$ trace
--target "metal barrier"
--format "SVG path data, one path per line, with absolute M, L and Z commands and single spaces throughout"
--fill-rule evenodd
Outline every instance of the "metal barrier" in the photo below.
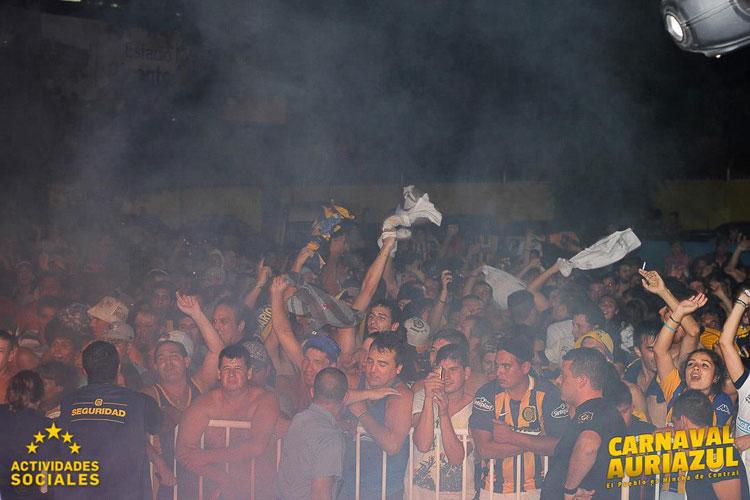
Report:
M 241 429 L 250 430 L 251 426 L 251 422 L 245 421 L 223 420 L 209 420 L 207 428 L 225 428 L 225 446 L 229 447 L 231 436 L 231 429 Z M 250 460 L 250 499 L 255 500 L 256 487 L 256 458 Z M 276 437 L 276 471 L 278 471 L 281 455 L 281 439 Z M 203 492 L 204 480 L 203 476 L 199 476 L 199 500 L 203 500 L 204 496 Z M 179 426 L 176 426 L 174 436 L 174 448 L 176 453 Z M 173 474 L 177 479 L 177 460 L 175 455 L 173 461 Z M 173 488 L 173 500 L 178 500 L 178 482 Z M 154 475 L 153 464 L 150 462 L 150 476 L 153 482 Z M 205 432 L 201 437 L 200 444 L 202 450 L 204 446 Z M 229 474 L 229 462 L 225 463 L 225 471 Z M 152 434 L 149 438 L 152 445 L 154 444 L 154 437 Z
M 465 429 L 455 429 L 455 433 L 462 443 L 464 450 L 464 457 L 462 465 L 462 487 L 461 496 L 462 500 L 467 500 L 467 480 L 466 476 L 468 456 L 467 450 L 470 439 L 470 432 Z M 225 445 L 229 446 L 231 433 L 231 429 L 250 429 L 251 423 L 246 421 L 216 420 L 209 420 L 208 428 L 225 428 Z M 355 500 L 359 500 L 360 496 L 361 436 L 368 432 L 360 425 L 357 429 L 356 440 Z M 414 457 L 413 428 L 409 434 L 409 448 L 407 494 L 409 500 L 413 499 L 414 467 Z M 435 447 L 433 451 L 437 468 L 437 474 L 435 484 L 435 498 L 439 500 L 440 486 L 440 462 L 441 445 L 440 430 L 435 429 Z M 382 458 L 381 499 L 385 500 L 386 496 L 387 464 L 387 453 L 383 450 Z M 520 500 L 521 494 L 521 463 L 523 454 L 515 455 L 516 465 L 516 499 Z M 490 499 L 494 497 L 495 469 L 495 459 L 490 459 L 489 464 Z M 256 459 L 252 459 L 250 464 L 251 500 L 255 500 L 255 471 Z M 629 487 L 625 485 L 631 479 L 627 476 L 622 478 L 621 500 L 629 500 Z M 276 437 L 276 469 L 278 472 L 281 456 L 281 439 Z M 659 500 L 661 487 L 661 474 L 656 474 L 655 500 Z M 547 474 L 549 463 L 549 457 L 543 456 L 543 475 Z M 199 475 L 199 499 L 203 500 L 203 477 Z M 173 461 L 173 474 L 177 479 L 177 462 L 176 457 Z M 173 487 L 173 499 L 178 500 L 178 486 Z M 175 450 L 179 427 L 175 427 Z M 741 453 L 741 460 L 745 458 L 749 450 Z M 153 479 L 153 464 L 150 464 L 150 472 Z M 201 438 L 201 449 L 204 445 L 204 434 Z M 225 471 L 229 471 L 229 463 L 225 463 Z M 154 436 L 150 436 L 150 441 L 152 445 Z
M 462 465 L 462 483 L 461 500 L 467 500 L 466 474 L 468 457 L 467 446 L 470 440 L 470 432 L 466 429 L 454 429 L 456 436 L 461 440 L 464 450 L 464 457 Z M 414 429 L 411 429 L 409 435 L 408 481 L 406 481 L 407 496 L 409 500 L 413 499 L 414 473 L 414 450 L 413 435 Z M 360 456 L 361 444 L 361 436 L 368 433 L 362 426 L 358 426 L 356 437 L 355 500 L 360 500 L 360 471 L 361 461 Z M 435 446 L 433 451 L 437 470 L 435 481 L 435 498 L 439 500 L 440 488 L 441 444 L 440 429 L 435 429 Z M 515 496 L 517 500 L 521 499 L 521 467 L 523 454 L 515 455 L 516 465 Z M 382 457 L 381 500 L 386 500 L 387 458 L 387 453 L 383 450 Z M 490 499 L 494 498 L 495 474 L 495 459 L 490 459 L 489 464 L 489 471 Z M 629 487 L 625 486 L 630 479 L 626 476 L 622 479 L 621 500 L 629 500 Z M 655 500 L 659 500 L 660 484 L 660 473 L 656 476 L 655 493 Z M 549 465 L 549 456 L 543 456 L 543 476 L 547 473 Z

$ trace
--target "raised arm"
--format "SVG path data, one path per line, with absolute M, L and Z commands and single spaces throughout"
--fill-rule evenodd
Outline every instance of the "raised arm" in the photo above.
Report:
M 271 276 L 272 272 L 271 268 L 264 265 L 264 258 L 261 258 L 258 263 L 256 273 L 257 278 L 255 284 L 251 290 L 246 293 L 243 299 L 244 305 L 250 310 L 254 309 L 258 297 Z
M 431 332 L 436 332 L 440 328 L 440 324 L 447 304 L 448 292 L 448 286 L 453 280 L 451 271 L 447 270 L 443 270 L 441 273 L 441 290 L 437 301 L 431 311 L 428 320 Z
M 670 348 L 672 344 L 674 335 L 679 327 L 684 318 L 705 304 L 707 299 L 704 294 L 699 294 L 679 303 L 675 309 L 665 322 L 660 331 L 654 344 L 654 351 L 658 374 L 662 380 L 665 380 L 669 374 L 675 367 L 675 363 L 670 353 Z
M 484 265 L 483 263 L 475 268 L 465 283 L 462 292 L 462 297 L 470 294 L 479 277 L 484 275 L 483 271 Z
M 665 285 L 663 280 L 657 271 L 647 271 L 639 268 L 638 272 L 643 277 L 642 284 L 646 290 L 660 297 L 665 303 L 673 313 L 679 302 Z M 688 335 L 699 336 L 700 327 L 696 321 L 690 315 L 683 320 L 683 328 Z
M 549 278 L 558 272 L 559 268 L 557 262 L 548 269 L 542 273 L 527 286 L 527 290 L 533 294 L 534 296 L 535 305 L 538 311 L 541 312 L 549 308 L 548 300 L 539 292 L 539 290 Z
M 741 377 L 744 372 L 744 367 L 740 356 L 735 347 L 735 339 L 742 317 L 750 302 L 750 292 L 747 290 L 743 290 L 735 302 L 724 325 L 719 342 L 720 347 L 729 375 L 733 382 L 737 381 Z
M 191 317 L 198 327 L 200 331 L 208 350 L 200 369 L 196 374 L 203 389 L 209 389 L 215 384 L 217 379 L 218 361 L 219 355 L 225 344 L 223 340 L 216 331 L 211 322 L 203 312 L 197 299 L 193 296 L 184 296 L 177 292 L 176 294 L 178 307 L 182 312 Z
M 715 279 L 711 279 L 708 287 L 711 292 L 715 297 L 719 299 L 722 307 L 728 315 L 732 308 L 732 302 L 725 291 L 723 285 L 719 280 Z
M 386 285 L 386 298 L 391 300 L 395 300 L 398 296 L 399 288 L 398 284 L 396 280 L 393 259 L 388 258 L 385 263 L 383 274 L 382 278 Z
M 744 235 L 740 234 L 738 242 L 736 247 L 725 269 L 726 273 L 731 275 L 737 268 L 742 253 L 750 249 L 750 241 Z
M 320 274 L 319 282 L 322 288 L 329 294 L 334 295 L 339 292 L 339 286 L 337 272 L 337 264 L 346 247 L 347 238 L 345 233 L 341 235 L 332 237 L 329 247 L 329 252 L 327 261 Z
M 290 271 L 296 272 L 300 272 L 306 261 L 315 254 L 314 250 L 313 250 L 306 245 L 301 249 L 296 258 Z
M 382 277 L 386 262 L 389 258 L 390 253 L 396 241 L 394 237 L 383 240 L 383 246 L 368 270 L 364 278 L 359 294 L 353 304 L 353 308 L 360 311 L 365 311 L 369 305 L 372 298 Z
M 288 313 L 284 303 L 284 292 L 290 287 L 283 275 L 274 278 L 270 288 L 272 317 L 273 329 L 280 345 L 287 357 L 299 372 L 301 371 L 303 358 L 302 347 L 294 335 L 292 327 L 288 317 Z
M 383 246 L 368 270 L 364 278 L 359 294 L 352 305 L 352 308 L 358 311 L 365 311 L 369 305 L 372 298 L 382 277 L 386 262 L 395 243 L 395 238 L 388 238 L 383 241 Z M 337 328 L 334 337 L 340 346 L 343 354 L 348 355 L 353 354 L 356 348 L 355 327 Z

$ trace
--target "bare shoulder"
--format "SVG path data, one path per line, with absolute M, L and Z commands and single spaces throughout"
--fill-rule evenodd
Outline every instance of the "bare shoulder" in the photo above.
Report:
M 217 408 L 221 406 L 220 395 L 220 389 L 214 389 L 201 395 L 197 398 L 191 403 L 190 408 L 195 410 L 206 411 L 213 407 Z
M 249 394 L 251 401 L 255 402 L 260 405 L 261 404 L 267 404 L 269 403 L 278 404 L 278 399 L 275 393 L 262 387 L 254 386 L 250 388 L 250 392 Z
M 406 397 L 410 402 L 413 397 L 413 393 L 411 389 L 403 382 L 399 382 L 394 388 L 399 392 L 399 398 L 389 398 L 389 402 L 392 399 L 396 399 L 400 400 L 402 397 Z

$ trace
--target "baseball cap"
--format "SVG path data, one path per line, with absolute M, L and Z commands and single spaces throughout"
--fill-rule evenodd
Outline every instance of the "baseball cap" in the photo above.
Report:
M 90 316 L 100 319 L 108 323 L 112 323 L 117 321 L 124 322 L 128 320 L 129 310 L 127 306 L 122 302 L 110 296 L 105 296 L 101 301 L 87 311 Z
M 108 324 L 104 332 L 102 339 L 108 341 L 118 341 L 133 342 L 134 340 L 135 334 L 132 328 L 126 323 L 120 321 L 116 321 Z
M 182 345 L 187 353 L 188 357 L 192 358 L 194 351 L 194 344 L 192 340 L 188 334 L 182 331 L 178 330 L 172 330 L 161 335 L 158 340 L 158 343 L 167 342 L 171 342 L 176 343 Z
M 417 347 L 422 347 L 428 344 L 428 341 L 430 333 L 430 326 L 420 318 L 416 317 L 408 318 L 404 323 L 404 327 L 406 331 L 407 339 L 408 344 Z
M 324 335 L 315 335 L 307 340 L 303 345 L 303 354 L 310 348 L 314 348 L 326 354 L 331 363 L 336 363 L 341 352 L 341 348 L 336 341 L 329 337 Z
M 583 343 L 586 338 L 591 338 L 597 341 L 602 344 L 605 348 L 607 357 L 610 359 L 613 359 L 614 344 L 609 334 L 602 330 L 593 330 L 578 339 L 575 344 L 575 348 L 581 347 Z

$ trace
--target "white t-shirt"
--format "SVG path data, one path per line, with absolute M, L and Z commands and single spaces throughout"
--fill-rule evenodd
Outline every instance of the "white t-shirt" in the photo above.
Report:
M 573 321 L 569 319 L 553 323 L 548 326 L 547 331 L 546 345 L 549 346 L 553 345 L 562 339 L 568 337 L 572 338 L 573 325 Z
M 422 453 L 414 446 L 414 486 L 435 492 L 435 480 L 437 476 L 437 466 L 434 459 L 435 441 L 439 435 L 436 431 L 433 441 L 433 445 L 428 452 Z M 440 498 L 450 498 L 450 492 L 458 493 L 460 499 L 462 483 L 462 466 L 456 466 L 448 463 L 441 442 L 440 465 Z M 467 431 L 473 405 L 471 400 L 467 405 L 451 417 L 451 425 L 458 434 L 458 430 Z M 472 450 L 466 460 L 467 468 L 465 472 L 467 492 L 467 498 L 474 498 L 474 453 L 472 444 Z M 422 412 L 425 400 L 425 392 L 423 388 L 414 395 L 413 402 L 412 415 Z M 435 429 L 439 429 L 440 424 L 437 405 L 433 402 Z M 466 437 L 467 445 L 472 442 L 470 437 Z M 404 482 L 409 482 L 409 475 L 407 474 Z M 458 436 L 460 441 L 462 436 Z M 408 492 L 408 484 L 406 486 Z

